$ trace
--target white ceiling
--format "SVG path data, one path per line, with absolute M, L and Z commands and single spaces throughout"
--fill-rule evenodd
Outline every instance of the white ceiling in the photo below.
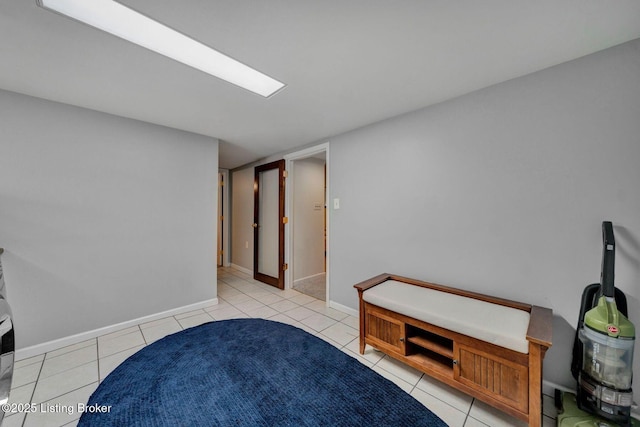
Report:
M 219 138 L 221 167 L 232 168 L 278 152 L 323 139 L 380 120 L 449 99 L 506 80 L 526 74 L 640 37 L 640 1 L 630 0 L 248 0 L 125 0 L 126 4 L 287 84 L 285 89 L 268 100 L 122 40 L 36 6 L 36 0 L 0 0 L 0 88 Z

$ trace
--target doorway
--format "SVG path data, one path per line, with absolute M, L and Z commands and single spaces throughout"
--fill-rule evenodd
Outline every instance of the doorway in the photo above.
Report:
M 328 177 L 328 154 L 329 144 L 327 143 L 285 156 L 287 161 L 288 181 L 286 197 L 287 215 L 289 219 L 289 226 L 287 230 L 287 259 L 289 267 L 286 273 L 286 288 L 291 288 L 329 303 L 329 259 L 328 255 L 329 241 L 329 212 L 327 208 L 329 182 Z

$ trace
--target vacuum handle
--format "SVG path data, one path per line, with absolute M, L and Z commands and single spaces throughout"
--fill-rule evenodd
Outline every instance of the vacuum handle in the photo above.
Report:
M 614 298 L 615 296 L 614 274 L 615 266 L 615 242 L 612 223 L 609 221 L 604 221 L 602 224 L 603 240 L 603 252 L 601 280 L 602 292 L 604 296 Z

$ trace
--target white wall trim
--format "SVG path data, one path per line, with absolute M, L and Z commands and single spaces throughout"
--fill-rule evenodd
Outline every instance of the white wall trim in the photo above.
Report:
M 543 395 L 552 396 L 553 398 L 555 390 L 558 389 L 564 392 L 570 392 L 575 394 L 576 390 L 575 389 L 571 389 L 565 386 L 563 386 L 547 380 L 543 380 L 542 387 L 542 393 Z
M 287 154 L 283 156 L 285 160 L 294 160 L 307 158 L 320 153 L 324 152 L 328 152 L 330 143 L 326 142 L 315 146 L 306 148 L 292 153 Z
M 285 168 L 289 174 L 289 179 L 293 180 L 293 161 L 303 159 L 323 152 L 325 153 L 326 175 L 326 184 L 325 203 L 327 204 L 326 217 L 326 246 L 327 250 L 326 263 L 326 301 L 330 301 L 330 258 L 329 254 L 330 242 L 330 208 L 329 204 L 330 186 L 330 142 L 327 142 L 311 147 L 285 155 L 284 158 L 286 162 Z M 291 221 L 288 225 L 285 229 L 285 262 L 292 265 L 292 258 L 293 236 L 291 232 Z M 291 185 L 285 185 L 285 216 L 294 222 L 295 220 L 292 215 L 292 204 L 293 194 Z M 290 289 L 293 284 L 293 269 L 289 268 L 285 273 L 285 289 Z
M 223 257 L 222 261 L 224 267 L 230 267 L 230 223 L 231 219 L 230 212 L 230 192 L 231 188 L 228 169 L 219 169 L 219 173 L 223 175 L 224 188 L 223 193 L 223 210 L 222 214 L 224 218 L 223 225 Z
M 100 336 L 140 324 L 167 317 L 191 311 L 218 304 L 218 298 L 211 299 L 150 315 L 108 326 L 81 333 L 16 350 L 16 360 L 21 360 L 55 350 Z
M 305 280 L 309 280 L 327 273 L 318 273 L 316 274 L 310 275 L 305 277 L 294 280 L 293 283 L 298 283 Z
M 359 317 L 359 311 L 333 301 L 329 301 L 329 307 L 340 311 L 350 315 L 352 316 Z
M 230 263 L 230 267 L 234 269 L 236 269 L 244 273 L 251 275 L 252 278 L 253 276 L 253 271 L 249 269 L 233 263 Z

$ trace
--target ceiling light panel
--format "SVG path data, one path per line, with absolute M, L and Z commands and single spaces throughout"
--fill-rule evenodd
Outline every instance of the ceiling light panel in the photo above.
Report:
M 36 0 L 39 6 L 59 13 L 114 35 L 236 85 L 263 96 L 268 97 L 283 88 L 284 84 L 213 49 L 113 0 Z

